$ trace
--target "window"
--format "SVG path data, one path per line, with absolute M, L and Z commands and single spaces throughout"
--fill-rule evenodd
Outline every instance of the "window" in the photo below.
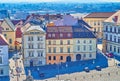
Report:
M 29 57 L 34 57 L 34 52 L 33 51 L 29 51 Z
M 80 43 L 80 41 L 79 39 L 77 43 Z
M 112 41 L 112 35 L 110 35 L 110 41 Z
M 98 25 L 100 25 L 100 22 L 98 20 Z
M 116 34 L 116 27 L 114 27 L 114 31 Z
M 2 57 L 0 57 L 0 64 L 2 64 Z
M 51 37 L 51 34 L 48 34 L 48 37 Z
M 70 40 L 67 40 L 67 44 L 70 45 Z
M 106 33 L 108 30 L 108 26 L 106 26 Z
M 63 35 L 64 34 L 60 33 L 60 37 L 63 37 Z
M 112 27 L 110 27 L 110 32 L 112 32 Z
M 96 22 L 94 22 L 94 26 L 96 26 Z
M 30 43 L 29 45 L 28 43 L 28 48 L 31 49 L 35 48 L 34 47 L 34 45 Z
M 112 45 L 110 45 L 110 51 L 112 51 Z
M 67 50 L 68 52 L 69 54 L 70 52 L 70 48 L 69 46 Z
M 120 47 L 118 47 L 118 53 L 120 53 Z
M 51 47 L 48 48 L 48 53 L 51 53 Z
M 92 48 L 92 45 L 89 45 L 89 49 L 91 52 Z
M 54 39 L 53 44 L 56 45 L 56 41 Z
M 63 47 L 60 47 L 60 53 L 63 53 Z
M 39 36 L 37 37 L 38 41 L 43 41 L 43 37 L 41 36 Z
M 106 35 L 105 38 L 107 41 L 108 39 L 108 34 L 104 34 Z
M 60 41 L 60 45 L 63 45 L 63 41 L 61 39 Z
M 48 41 L 48 44 L 51 45 L 51 41 Z
M 51 56 L 50 57 L 49 55 L 48 60 L 51 60 Z
M 9 43 L 12 44 L 12 39 L 9 39 Z
M 53 60 L 56 60 L 56 56 L 53 56 Z
M 60 56 L 60 60 L 63 60 L 63 56 Z
M 28 41 L 33 41 L 33 36 L 28 36 Z
M 71 35 L 72 34 L 68 33 L 68 37 L 71 37 Z
M 55 37 L 55 34 L 52 34 L 52 37 Z
M 83 43 L 86 43 L 86 40 L 84 40 Z
M 116 52 L 116 46 L 114 46 L 114 52 Z
M 42 57 L 43 55 L 43 51 L 41 50 L 42 51 L 38 51 L 38 57 Z
M 54 53 L 56 53 L 56 47 L 54 47 L 53 50 Z
M 77 50 L 80 51 L 80 46 L 77 46 Z
M 41 42 L 40 44 L 36 44 L 38 45 L 38 49 L 42 49 L 43 48 L 43 44 Z
M 116 42 L 116 36 L 114 36 L 114 42 Z
M 85 59 L 86 55 L 86 54 L 84 54 L 83 56 Z
M 83 48 L 84 52 L 86 50 L 86 46 L 84 44 Z
M 6 28 L 6 30 L 9 30 L 9 28 Z
M 92 43 L 92 40 L 89 40 L 89 43 Z
M 120 43 L 120 37 L 118 37 L 118 43 Z
M 89 54 L 89 57 L 92 57 L 92 54 Z
M 0 75 L 3 75 L 3 69 L 0 69 Z
M 4 34 L 5 38 L 7 35 L 8 34 Z
M 118 29 L 118 33 L 120 34 L 120 26 Z

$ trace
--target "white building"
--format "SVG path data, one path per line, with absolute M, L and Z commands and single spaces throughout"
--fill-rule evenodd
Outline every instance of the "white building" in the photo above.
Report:
M 75 60 L 79 61 L 77 60 L 83 60 L 96 59 L 96 54 L 97 48 L 96 50 L 97 46 L 96 37 L 92 31 L 90 30 L 89 29 L 88 25 L 85 25 L 85 23 L 80 23 L 84 21 L 83 20 L 79 20 L 79 22 L 78 20 L 79 24 L 77 24 L 74 26 L 73 27 L 73 39 L 74 45 L 73 43 L 74 46 L 73 47 Z
M 0 35 L 0 76 L 8 76 L 9 74 L 9 68 L 8 55 L 8 45 L 7 41 L 3 35 L 1 33 Z
M 105 20 L 104 24 L 104 28 L 103 32 L 104 30 L 103 39 L 104 39 L 103 42 L 103 51 L 104 53 L 108 52 L 106 53 L 111 53 L 112 51 L 112 53 L 120 55 L 120 11 L 117 12 L 109 18 L 106 20 Z
M 46 33 L 40 26 L 35 26 L 31 25 L 23 34 L 23 56 L 24 66 L 39 66 L 47 64 L 46 63 L 46 54 L 45 47 Z

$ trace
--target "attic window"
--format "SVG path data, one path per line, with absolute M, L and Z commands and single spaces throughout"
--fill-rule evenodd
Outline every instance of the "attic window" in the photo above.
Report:
M 68 33 L 68 37 L 72 36 L 70 35 L 72 34 Z
M 9 30 L 9 28 L 6 28 L 6 30 Z

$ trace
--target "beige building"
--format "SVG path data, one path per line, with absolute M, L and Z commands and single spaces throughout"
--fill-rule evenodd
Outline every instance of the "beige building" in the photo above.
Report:
M 12 50 L 16 49 L 15 48 L 15 27 L 9 18 L 5 18 L 2 23 L 1 25 L 2 29 L 2 33 L 5 37 L 7 40 L 9 45 L 9 49 Z
M 84 17 L 84 19 L 92 28 L 92 32 L 93 30 L 96 34 L 97 38 L 100 38 L 100 40 L 103 36 L 103 31 L 102 33 L 103 29 L 103 24 L 104 20 L 105 20 L 114 14 L 116 12 L 94 12 L 96 13 L 91 13 Z

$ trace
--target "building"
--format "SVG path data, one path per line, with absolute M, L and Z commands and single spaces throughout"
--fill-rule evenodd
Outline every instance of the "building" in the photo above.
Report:
M 23 39 L 22 46 L 23 44 L 22 48 L 23 46 L 22 50 L 23 48 L 23 58 L 25 68 L 27 66 L 39 66 L 47 64 L 46 63 L 46 53 L 45 46 L 46 34 L 45 30 L 43 30 L 40 26 L 36 25 L 31 25 L 23 34 Z
M 15 27 L 9 18 L 5 18 L 1 25 L 2 29 L 3 29 L 2 32 L 2 33 L 8 42 L 9 46 L 9 50 L 14 50 L 15 48 Z
M 96 59 L 96 55 L 97 47 L 96 37 L 92 31 L 88 29 L 90 28 L 88 27 L 82 23 L 80 23 L 84 21 L 82 20 L 78 20 L 78 23 L 76 25 L 72 26 L 73 30 L 73 48 L 74 52 L 73 50 L 74 54 L 74 57 L 76 61 L 81 60 L 83 60 Z
M 47 59 L 47 64 L 56 64 L 61 62 L 65 62 L 72 61 L 74 60 L 73 53 L 73 47 L 72 32 L 72 27 L 70 26 L 49 26 L 51 27 L 47 27 L 46 33 L 47 31 L 46 38 L 46 51 L 47 57 L 46 61 Z
M 96 33 L 97 38 L 101 39 L 103 36 L 103 31 L 102 33 L 103 28 L 103 24 L 104 20 L 105 20 L 114 14 L 116 12 L 93 12 L 95 13 L 91 13 L 84 17 L 84 20 L 93 28 L 91 28 L 93 32 L 94 30 L 94 33 Z
M 104 27 L 104 29 L 103 32 L 104 30 L 103 35 L 103 52 L 106 53 L 111 53 L 112 51 L 112 53 L 120 55 L 120 11 L 117 12 L 110 17 L 111 18 L 106 19 L 103 25 Z
M 4 36 L 1 34 L 0 35 L 0 76 L 9 76 L 9 64 L 8 61 L 9 63 L 8 58 L 8 43 Z

